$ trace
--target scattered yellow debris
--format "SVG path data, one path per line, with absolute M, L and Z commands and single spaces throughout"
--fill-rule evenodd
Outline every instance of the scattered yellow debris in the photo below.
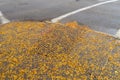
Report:
M 78 25 L 76 22 L 74 22 L 63 24 L 57 23 L 53 24 L 48 22 L 13 22 L 8 24 L 2 25 L 0 27 L 0 79 L 3 80 L 52 80 L 84 80 L 119 80 L 120 78 L 120 73 L 117 71 L 120 71 L 120 44 L 117 39 L 107 35 L 99 33 L 97 33 L 87 27 Z

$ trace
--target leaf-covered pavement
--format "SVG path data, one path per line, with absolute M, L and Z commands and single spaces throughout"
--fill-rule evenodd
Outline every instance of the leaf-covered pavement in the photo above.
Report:
M 92 30 L 87 27 L 78 25 L 76 22 L 74 22 L 63 24 L 57 23 L 53 24 L 48 22 L 11 22 L 11 23 L 3 25 L 0 26 L 0 80 L 53 80 L 119 80 L 120 78 L 120 48 L 120 44 L 119 40 L 107 35 L 98 33 Z

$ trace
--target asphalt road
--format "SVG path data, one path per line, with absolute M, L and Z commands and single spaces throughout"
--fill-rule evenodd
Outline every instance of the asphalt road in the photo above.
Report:
M 15 21 L 32 20 L 40 20 L 38 21 L 50 20 L 57 17 L 73 11 L 78 9 L 86 7 L 92 5 L 102 2 L 106 1 L 108 0 L 0 0 L 0 9 L 6 18 L 10 20 L 11 21 Z M 81 12 L 79 12 L 73 15 L 69 16 L 68 17 L 61 20 L 60 22 L 64 23 L 72 21 L 76 21 L 83 24 L 87 25 L 91 28 L 95 30 L 100 31 L 114 35 L 120 27 L 120 0 L 119 1 L 111 3 L 98 6 L 95 7 Z

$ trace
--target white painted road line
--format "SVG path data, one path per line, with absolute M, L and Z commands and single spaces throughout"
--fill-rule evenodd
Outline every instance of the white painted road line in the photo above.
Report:
M 120 28 L 115 35 L 115 37 L 120 39 Z
M 8 19 L 4 17 L 3 13 L 0 11 L 0 18 L 1 24 L 5 24 L 10 22 L 10 20 L 8 20 Z
M 110 1 L 106 1 L 102 2 L 89 6 L 76 10 L 66 14 L 60 16 L 51 20 L 52 24 L 53 23 L 57 22 L 67 17 L 82 11 L 84 11 L 95 7 L 106 4 L 118 1 L 119 0 L 108 0 Z
M 97 0 L 100 1 L 110 1 L 108 0 Z

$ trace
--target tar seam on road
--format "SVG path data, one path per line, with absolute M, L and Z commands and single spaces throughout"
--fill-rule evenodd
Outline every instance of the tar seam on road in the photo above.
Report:
M 106 4 L 118 1 L 119 0 L 108 0 L 110 1 L 106 1 L 102 2 L 89 6 L 82 8 L 79 9 L 68 13 L 60 16 L 51 20 L 52 24 L 53 23 L 57 22 L 67 17 L 82 11 L 84 11 L 95 7 Z
M 5 24 L 10 22 L 11 21 L 6 18 L 5 17 L 1 11 L 0 12 L 0 18 L 1 24 Z

